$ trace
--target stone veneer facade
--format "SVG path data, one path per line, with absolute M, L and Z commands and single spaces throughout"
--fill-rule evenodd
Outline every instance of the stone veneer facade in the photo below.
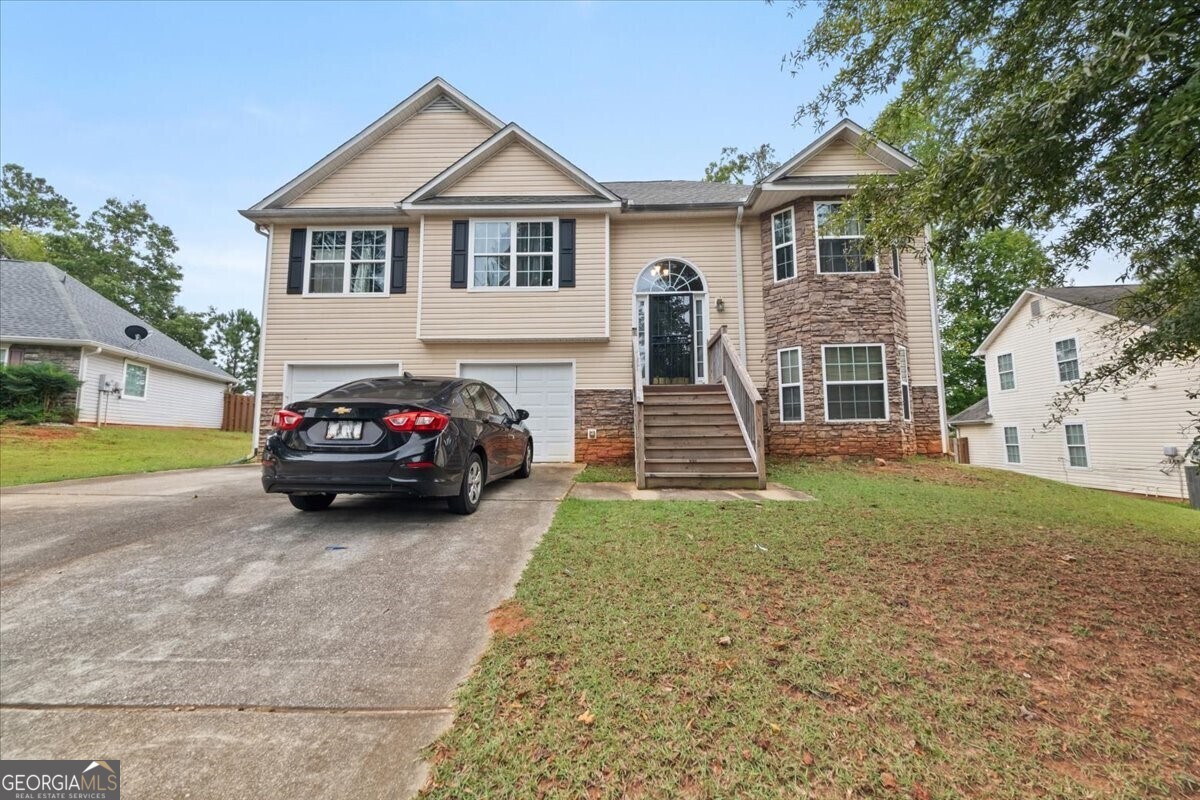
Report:
M 632 396 L 630 390 L 575 390 L 575 460 L 579 462 L 596 463 L 630 463 L 634 457 L 633 417 Z M 596 439 L 588 439 L 588 429 L 595 429 Z
M 79 377 L 81 358 L 81 350 L 79 346 L 71 347 L 29 344 L 14 344 L 9 346 L 9 365 L 45 363 L 53 363 L 75 377 Z M 77 389 L 62 394 L 54 404 L 54 409 L 58 411 L 64 419 L 75 420 L 78 414 L 77 405 L 79 399 Z
M 928 402 L 916 403 L 916 391 L 911 389 L 914 420 L 904 421 L 896 347 L 908 345 L 902 278 L 893 277 L 889 263 L 879 263 L 879 272 L 823 274 L 818 273 L 814 202 L 843 198 L 804 198 L 793 203 L 796 250 L 796 277 L 776 283 L 773 262 L 772 215 L 788 206 L 782 206 L 762 216 L 761 233 L 766 350 L 768 357 L 766 400 L 767 451 L 774 456 L 849 456 L 898 458 L 918 453 L 917 432 L 927 430 Z M 837 344 L 882 344 L 884 348 L 889 420 L 874 422 L 829 422 L 825 420 L 822 346 Z M 801 347 L 804 421 L 784 422 L 780 419 L 777 350 Z M 939 427 L 935 398 L 932 426 Z

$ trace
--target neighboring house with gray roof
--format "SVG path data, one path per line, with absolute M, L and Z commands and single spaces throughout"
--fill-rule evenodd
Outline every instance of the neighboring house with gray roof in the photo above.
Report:
M 221 427 L 224 395 L 235 381 L 234 377 L 49 263 L 0 259 L 0 363 L 6 366 L 53 361 L 83 381 L 75 399 L 79 422 L 214 428 Z M 150 335 L 136 342 L 125 333 L 130 326 L 142 326 Z
M 1084 486 L 1142 494 L 1184 497 L 1180 468 L 1164 451 L 1174 451 L 1180 459 L 1193 438 L 1186 432 L 1198 403 L 1186 394 L 1200 386 L 1200 363 L 1169 364 L 1157 369 L 1151 377 L 1114 391 L 1090 393 L 1061 423 L 1050 424 L 1052 402 L 1064 389 L 1116 355 L 1123 337 L 1114 335 L 1111 325 L 1122 318 L 1122 302 L 1137 286 L 1108 285 L 1042 288 L 1024 292 L 973 354 L 985 360 L 988 397 L 950 418 L 949 424 L 967 441 L 970 463 L 1022 472 Z

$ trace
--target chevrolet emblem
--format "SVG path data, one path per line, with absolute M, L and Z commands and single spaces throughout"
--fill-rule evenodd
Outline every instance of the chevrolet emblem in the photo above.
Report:
M 336 407 L 332 409 L 333 413 L 341 415 L 350 413 L 352 409 L 348 407 Z

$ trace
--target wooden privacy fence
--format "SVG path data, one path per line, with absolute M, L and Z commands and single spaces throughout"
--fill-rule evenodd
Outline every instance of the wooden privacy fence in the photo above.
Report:
M 245 395 L 226 393 L 224 397 L 224 403 L 221 430 L 226 431 L 251 432 L 253 428 L 253 419 L 255 403 L 254 395 Z

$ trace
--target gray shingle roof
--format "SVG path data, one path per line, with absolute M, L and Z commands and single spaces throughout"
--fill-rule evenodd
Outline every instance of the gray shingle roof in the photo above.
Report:
M 606 182 L 604 186 L 627 201 L 631 207 L 647 206 L 735 205 L 745 201 L 752 189 L 750 185 L 717 183 L 704 181 L 672 180 Z
M 1034 292 L 1065 302 L 1114 316 L 1123 316 L 1119 313 L 1120 301 L 1131 294 L 1139 287 L 1135 283 L 1114 285 L 1059 287 L 1037 288 Z
M 985 397 L 957 414 L 949 418 L 948 422 L 950 425 L 976 423 L 988 422 L 990 419 L 990 408 L 989 399 Z
M 0 338 L 50 339 L 97 343 L 133 352 L 207 373 L 218 379 L 233 381 L 232 377 L 215 365 L 159 331 L 51 264 L 0 259 Z M 124 335 L 124 329 L 131 324 L 143 325 L 152 333 L 137 345 Z

